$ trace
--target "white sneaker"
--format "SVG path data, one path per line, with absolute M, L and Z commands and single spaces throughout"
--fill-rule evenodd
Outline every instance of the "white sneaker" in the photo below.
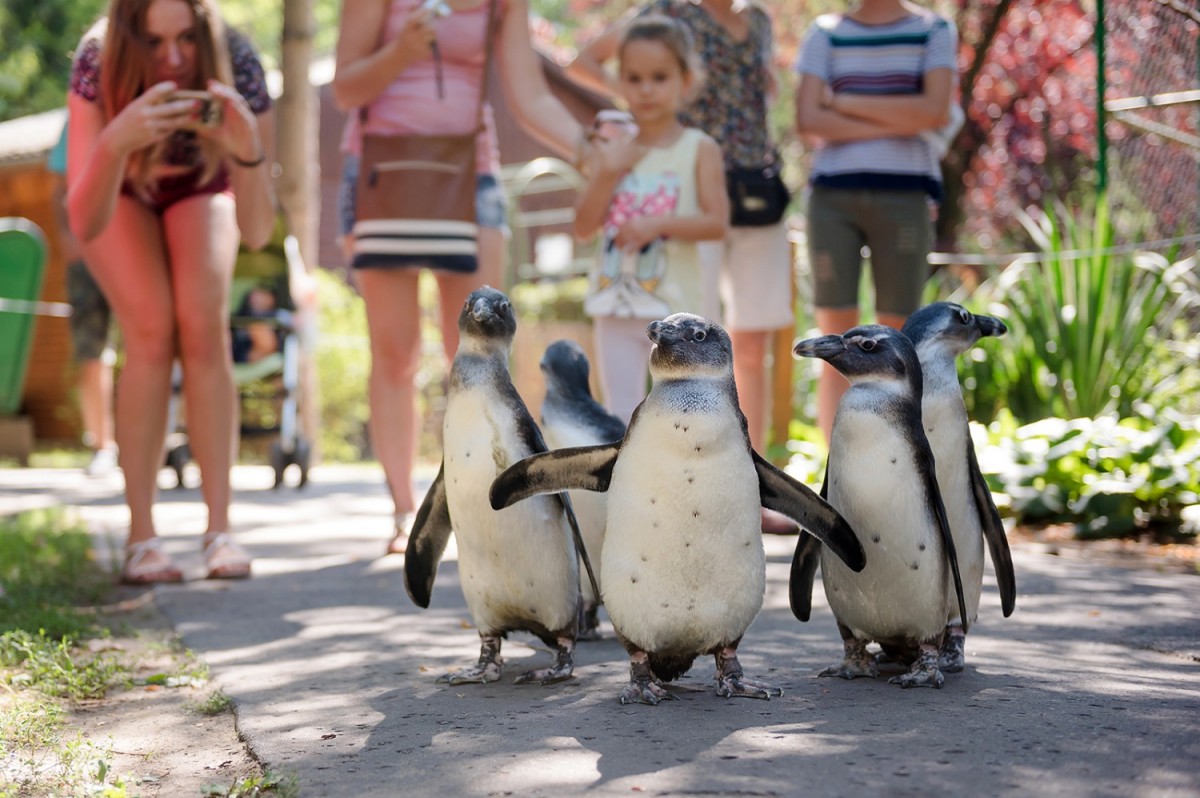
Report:
M 108 474 L 115 470 L 117 466 L 117 454 L 115 450 L 111 448 L 103 448 L 95 451 L 89 463 L 84 469 L 85 474 L 92 477 L 103 476 Z

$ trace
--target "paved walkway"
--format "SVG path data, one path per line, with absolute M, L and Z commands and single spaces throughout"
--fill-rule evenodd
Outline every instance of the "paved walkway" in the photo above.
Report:
M 797 623 L 787 608 L 787 577 L 794 538 L 766 537 L 768 582 L 765 606 L 740 647 L 747 674 L 778 682 L 787 694 L 770 702 L 716 698 L 710 661 L 700 661 L 680 683 L 680 701 L 624 707 L 615 699 L 628 673 L 623 651 L 612 638 L 579 647 L 575 679 L 556 686 L 437 686 L 435 676 L 474 660 L 479 650 L 459 589 L 452 549 L 439 574 L 430 611 L 417 610 L 403 592 L 399 557 L 377 559 L 389 533 L 390 515 L 377 468 L 314 468 L 308 488 L 271 491 L 269 468 L 238 467 L 234 521 L 257 558 L 255 579 L 234 584 L 199 581 L 157 589 L 157 601 L 236 705 L 239 731 L 268 768 L 296 774 L 304 796 L 487 795 L 864 795 L 1200 796 L 1200 577 L 1103 568 L 1025 548 L 1014 551 L 1019 593 L 1015 616 L 1004 620 L 990 575 L 964 673 L 948 675 L 945 690 L 904 690 L 880 681 L 816 679 L 815 672 L 840 658 L 839 638 L 819 587 L 811 624 Z M 90 480 L 70 471 L 0 470 L 0 512 L 50 504 L 76 505 L 102 541 L 119 542 L 125 517 L 117 480 Z M 197 490 L 164 491 L 157 515 L 170 551 L 192 576 L 200 576 L 199 540 L 204 516 Z M 520 635 L 504 644 L 508 676 L 550 659 L 534 638 Z

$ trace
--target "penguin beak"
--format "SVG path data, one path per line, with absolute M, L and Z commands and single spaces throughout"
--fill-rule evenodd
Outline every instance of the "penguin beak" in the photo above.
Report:
M 793 356 L 798 357 L 813 357 L 828 360 L 846 351 L 845 344 L 841 335 L 828 335 L 821 337 L 803 340 L 796 343 L 793 348 Z
M 1008 328 L 1002 321 L 994 317 L 981 315 L 975 315 L 976 325 L 981 336 L 999 336 L 1005 334 Z
M 492 315 L 490 304 L 487 299 L 482 297 L 476 300 L 471 310 L 471 315 L 474 320 L 478 322 Z

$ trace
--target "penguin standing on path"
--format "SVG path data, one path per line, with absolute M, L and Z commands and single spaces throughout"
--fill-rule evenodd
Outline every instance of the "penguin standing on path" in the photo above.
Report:
M 589 384 L 590 366 L 582 347 L 573 340 L 558 340 L 548 346 L 539 364 L 546 381 L 546 391 L 541 409 L 541 427 L 547 444 L 552 449 L 615 443 L 624 437 L 626 429 L 624 422 L 607 411 L 592 395 Z M 587 552 L 598 561 L 603 544 L 606 519 L 605 497 L 601 494 L 572 490 L 569 494 Z M 598 625 L 599 597 L 592 588 L 590 580 L 584 578 L 581 585 L 583 600 L 578 640 L 599 640 Z
M 820 676 L 878 676 L 876 660 L 867 650 L 868 643 L 877 641 L 888 655 L 911 666 L 908 672 L 889 680 L 904 687 L 942 687 L 945 679 L 938 666 L 939 648 L 956 598 L 960 617 L 966 618 L 962 586 L 954 546 L 936 476 L 934 457 L 921 424 L 922 374 L 917 355 L 907 336 L 882 325 L 865 325 L 844 333 L 801 341 L 794 346 L 794 355 L 822 358 L 852 383 L 838 405 L 831 437 L 825 487 L 829 502 L 861 537 L 866 548 L 866 567 L 857 573 L 823 550 L 820 561 L 826 594 L 845 647 L 844 661 L 821 672 Z M 792 604 L 796 607 L 796 577 L 804 544 L 803 536 L 793 563 Z
M 511 381 L 507 362 L 517 322 L 505 294 L 486 286 L 471 293 L 459 316 L 460 343 L 451 369 L 444 422 L 443 463 L 415 518 L 406 554 L 405 587 L 413 601 L 422 608 L 428 607 L 436 571 L 452 530 L 457 540 L 460 579 L 466 603 L 482 642 L 478 664 L 439 678 L 451 684 L 497 681 L 501 674 L 500 642 L 510 631 L 529 631 L 558 653 L 553 667 L 523 673 L 515 682 L 545 684 L 568 678 L 572 673 L 580 600 L 577 536 L 573 537 L 569 504 L 560 496 L 547 496 L 498 513 L 489 504 L 488 489 L 496 474 L 526 456 L 547 451 L 542 436 Z
M 937 302 L 922 308 L 907 319 L 902 331 L 913 342 L 921 365 L 924 383 L 921 418 L 936 460 L 938 481 L 952 533 L 962 575 L 968 623 L 974 624 L 978 612 L 984 567 L 983 545 L 986 540 L 994 566 L 1004 617 L 1011 615 L 1015 604 L 1016 588 L 1011 555 L 1001 519 L 979 467 L 969 430 L 967 414 L 958 378 L 955 358 L 972 347 L 983 336 L 1000 336 L 1008 330 L 1001 321 L 990 316 L 974 315 L 961 306 L 950 302 Z M 965 667 L 965 630 L 956 608 L 952 607 L 938 663 L 943 672 L 959 672 Z
M 698 655 L 715 656 L 718 696 L 765 698 L 782 693 L 779 688 L 746 678 L 736 655 L 741 638 L 762 607 L 765 585 L 765 559 L 761 534 L 761 507 L 766 506 L 799 521 L 855 570 L 863 569 L 863 548 L 843 519 L 814 493 L 765 461 L 751 448 L 745 419 L 739 409 L 732 371 L 732 348 L 728 334 L 718 325 L 699 316 L 680 313 L 650 324 L 652 390 L 636 411 L 621 443 L 560 450 L 526 459 L 502 473 L 491 487 L 492 506 L 500 508 L 539 494 L 571 489 L 607 492 L 607 524 L 601 562 L 604 604 L 617 635 L 631 657 L 631 677 L 619 700 L 652 704 L 674 696 L 661 685 L 686 673 Z

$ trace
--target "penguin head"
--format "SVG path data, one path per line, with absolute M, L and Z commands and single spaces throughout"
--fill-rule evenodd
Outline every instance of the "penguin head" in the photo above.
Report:
M 540 362 L 540 367 L 545 379 L 548 393 L 566 396 L 582 394 L 590 396 L 589 378 L 590 366 L 582 347 L 575 341 L 564 339 L 555 341 L 547 347 Z
M 676 313 L 662 320 L 650 323 L 647 328 L 647 335 L 653 343 L 650 359 L 650 372 L 655 379 L 699 375 L 722 378 L 732 376 L 732 344 L 729 336 L 721 326 L 703 317 L 687 313 Z
M 796 357 L 816 357 L 824 360 L 835 368 L 853 384 L 861 382 L 894 382 L 921 387 L 921 370 L 914 346 L 908 338 L 900 332 L 884 325 L 863 325 L 852 329 L 841 335 L 829 335 L 797 342 L 792 349 Z
M 980 337 L 1002 335 L 1008 331 L 1006 325 L 998 319 L 990 316 L 972 314 L 963 306 L 950 302 L 935 302 L 916 311 L 905 322 L 902 331 L 912 342 L 918 351 L 927 350 L 944 352 L 952 359 L 966 351 L 978 341 Z
M 515 315 L 511 304 L 506 295 L 490 286 L 485 286 L 472 292 L 465 302 L 458 319 L 458 327 L 463 339 L 472 339 L 482 341 L 493 341 L 506 345 L 510 344 L 515 333 L 516 327 Z

